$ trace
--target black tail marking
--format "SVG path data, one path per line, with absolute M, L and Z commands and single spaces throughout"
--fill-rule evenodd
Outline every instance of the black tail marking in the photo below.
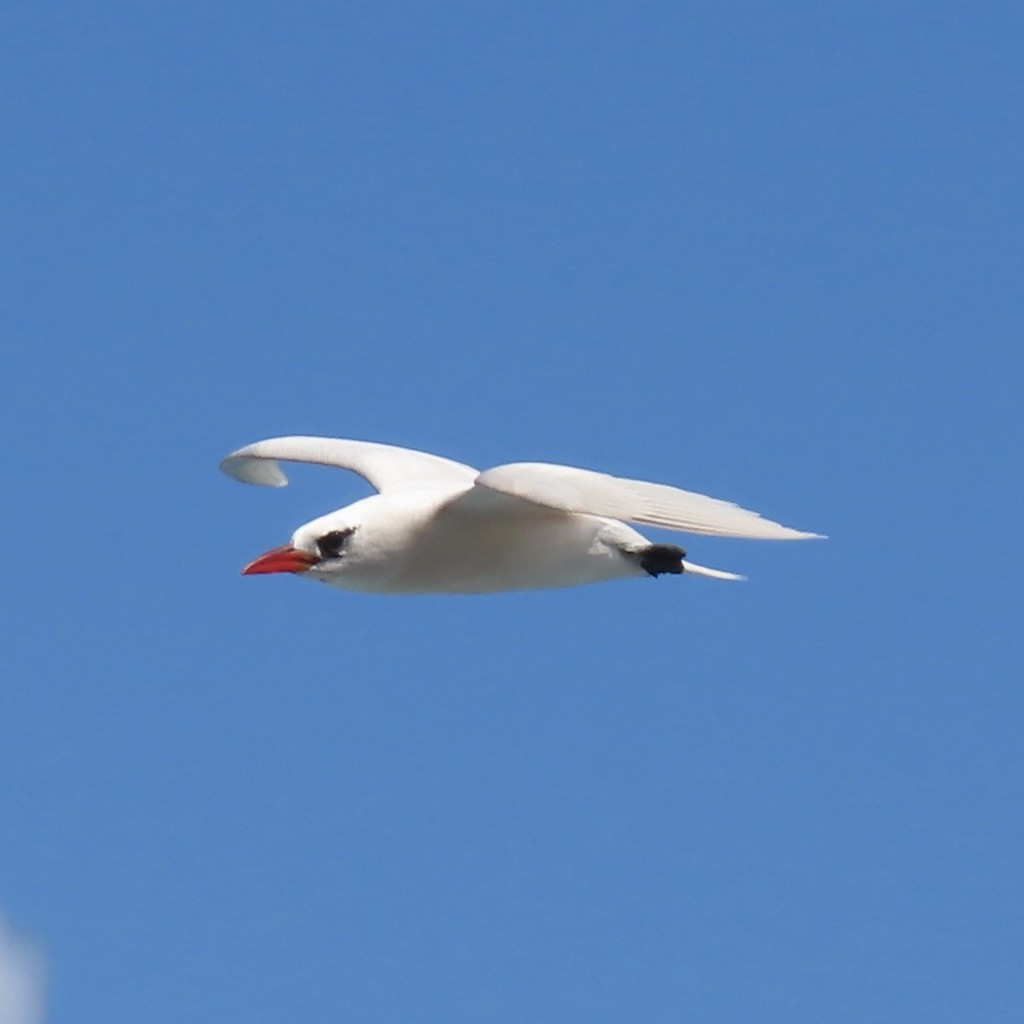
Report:
M 686 553 L 682 548 L 674 545 L 653 544 L 638 553 L 641 567 L 650 575 L 654 577 L 664 574 L 680 574 L 684 572 L 682 561 Z

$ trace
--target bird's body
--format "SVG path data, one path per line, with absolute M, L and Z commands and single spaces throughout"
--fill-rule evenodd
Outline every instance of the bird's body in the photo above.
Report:
M 312 462 L 350 469 L 366 477 L 380 492 L 296 529 L 291 542 L 260 557 L 243 570 L 246 574 L 291 572 L 350 590 L 377 593 L 471 593 L 563 587 L 623 578 L 689 573 L 727 579 L 742 577 L 686 562 L 681 547 L 653 543 L 621 520 L 628 519 L 691 532 L 770 539 L 798 539 L 816 536 L 778 525 L 729 503 L 662 485 L 620 479 L 576 468 L 539 464 L 511 464 L 483 472 L 433 455 L 376 443 L 292 436 L 255 443 L 228 456 L 221 464 L 225 473 L 247 482 L 279 486 L 286 482 L 276 460 Z
M 319 573 L 323 581 L 357 591 L 384 593 L 475 593 L 568 586 L 645 574 L 638 561 L 624 553 L 628 545 L 646 547 L 644 538 L 625 524 L 599 517 L 561 513 L 514 498 L 491 511 L 460 504 L 460 494 L 426 489 L 394 495 L 375 495 L 315 522 L 309 532 L 354 529 L 343 549 L 344 572 Z M 308 570 L 317 579 L 317 565 Z

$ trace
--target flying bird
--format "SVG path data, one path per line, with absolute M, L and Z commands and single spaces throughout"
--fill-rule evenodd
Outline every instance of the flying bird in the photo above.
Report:
M 288 543 L 259 556 L 242 570 L 243 574 L 289 573 L 354 591 L 403 594 L 474 593 L 565 587 L 615 579 L 685 573 L 726 580 L 740 580 L 742 576 L 688 562 L 681 546 L 651 542 L 626 523 L 631 522 L 696 534 L 759 539 L 798 540 L 821 536 L 787 527 L 726 501 L 656 483 L 620 478 L 579 468 L 543 463 L 512 463 L 481 471 L 444 457 L 381 443 L 294 435 L 255 442 L 228 455 L 219 466 L 229 476 L 248 483 L 280 487 L 288 483 L 279 461 L 319 464 L 346 469 L 363 476 L 379 493 L 301 525 Z

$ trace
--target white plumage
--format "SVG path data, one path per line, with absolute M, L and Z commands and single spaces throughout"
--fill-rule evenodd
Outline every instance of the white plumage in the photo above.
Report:
M 681 548 L 652 543 L 625 523 L 632 522 L 697 534 L 758 539 L 808 539 L 820 536 L 787 527 L 725 501 L 666 485 L 615 477 L 589 470 L 544 463 L 513 463 L 482 471 L 439 456 L 380 443 L 297 436 L 265 440 L 242 448 L 223 459 L 220 469 L 234 478 L 253 484 L 283 486 L 288 482 L 278 461 L 314 463 L 351 470 L 365 477 L 379 493 L 299 527 L 288 544 L 265 554 L 245 568 L 244 573 L 292 572 L 348 589 L 392 593 L 467 593 L 566 586 L 634 576 L 688 573 L 729 580 L 743 577 L 684 561 Z

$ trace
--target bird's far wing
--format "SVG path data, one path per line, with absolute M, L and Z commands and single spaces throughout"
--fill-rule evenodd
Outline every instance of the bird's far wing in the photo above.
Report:
M 287 485 L 287 478 L 278 464 L 278 460 L 318 464 L 350 470 L 362 476 L 380 492 L 429 484 L 471 484 L 478 474 L 476 469 L 436 455 L 379 443 L 307 436 L 293 436 L 264 440 L 241 448 L 224 458 L 220 464 L 221 470 L 231 477 L 247 483 L 279 487 Z
M 641 523 L 689 533 L 757 539 L 809 539 L 821 536 L 781 525 L 729 502 L 665 485 L 617 477 L 578 468 L 539 463 L 516 463 L 488 469 L 477 478 L 476 485 L 555 509 Z

